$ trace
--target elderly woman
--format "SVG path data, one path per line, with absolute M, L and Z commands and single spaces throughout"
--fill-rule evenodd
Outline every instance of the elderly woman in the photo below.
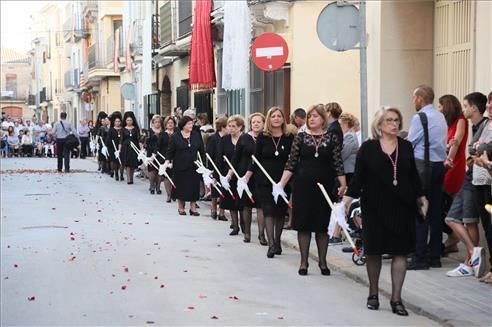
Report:
M 8 129 L 7 143 L 9 148 L 9 155 L 12 154 L 18 155 L 19 153 L 20 145 L 20 141 L 18 135 L 16 135 L 15 129 L 13 126 L 9 126 Z
M 347 210 L 353 198 L 360 198 L 362 207 L 363 231 L 364 244 L 367 257 L 367 270 L 369 281 L 369 296 L 367 300 L 367 309 L 375 310 L 379 309 L 378 291 L 378 284 L 381 267 L 381 254 L 389 254 L 393 256 L 391 266 L 392 288 L 391 305 L 393 313 L 404 316 L 408 315 L 401 298 L 401 292 L 407 268 L 407 255 L 415 251 L 415 218 L 420 210 L 420 214 L 425 217 L 428 204 L 423 192 L 414 159 L 413 146 L 407 141 L 398 137 L 398 133 L 402 128 L 402 116 L 399 110 L 395 108 L 386 108 L 377 112 L 373 121 L 372 132 L 372 139 L 363 143 L 357 156 L 354 174 L 343 202 Z
M 317 183 L 321 183 L 327 190 L 333 189 L 336 177 L 340 185 L 339 197 L 345 192 L 346 184 L 341 156 L 342 142 L 337 132 L 326 132 L 328 120 L 324 105 L 319 104 L 310 107 L 307 112 L 307 131 L 298 134 L 293 141 L 289 158 L 285 166 L 280 182 L 274 186 L 273 191 L 277 193 L 285 188 L 289 181 L 293 176 L 293 191 L 292 195 L 293 209 L 293 229 L 297 230 L 301 259 L 300 267 L 298 271 L 299 275 L 307 275 L 308 269 L 308 259 L 312 233 L 315 233 L 319 260 L 318 264 L 322 275 L 330 275 L 330 270 L 327 266 L 326 258 L 328 247 L 328 236 L 327 232 L 330 218 L 331 209 L 318 187 Z
M 198 152 L 203 159 L 205 155 L 200 133 L 193 130 L 193 120 L 190 116 L 185 116 L 178 122 L 178 127 L 180 131 L 173 134 L 170 139 L 167 151 L 165 166 L 169 166 L 172 161 L 173 165 L 173 180 L 176 186 L 174 197 L 178 200 L 178 213 L 181 215 L 186 215 L 185 209 L 185 202 L 190 201 L 190 206 L 189 214 L 193 216 L 200 216 L 197 210 L 196 201 L 198 201 L 200 193 L 200 176 L 196 171 L 196 167 L 194 163 L 198 158 Z
M 349 113 L 342 113 L 340 116 L 339 121 L 343 134 L 343 142 L 342 157 L 346 179 L 349 184 L 353 175 L 355 167 L 356 156 L 360 145 L 358 141 L 357 135 L 353 129 L 355 121 L 355 117 Z
M 23 155 L 26 156 L 32 156 L 33 152 L 33 141 L 32 137 L 28 128 L 25 128 L 22 133 L 21 143 Z

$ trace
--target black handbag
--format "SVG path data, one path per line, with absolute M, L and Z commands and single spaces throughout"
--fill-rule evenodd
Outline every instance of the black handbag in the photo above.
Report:
M 65 146 L 66 146 L 71 150 L 79 146 L 80 143 L 78 138 L 72 133 L 70 133 L 65 139 Z M 67 132 L 64 126 L 62 121 L 60 119 L 60 122 L 64 131 Z

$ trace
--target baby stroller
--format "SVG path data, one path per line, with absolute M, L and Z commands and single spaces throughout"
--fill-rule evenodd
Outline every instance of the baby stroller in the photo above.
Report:
M 365 253 L 363 244 L 362 231 L 362 222 L 361 213 L 360 200 L 356 198 L 351 204 L 347 213 L 347 219 L 349 226 L 352 231 L 350 235 L 354 241 L 359 253 L 354 252 L 352 255 L 352 260 L 356 265 L 361 266 L 365 264 L 367 259 Z

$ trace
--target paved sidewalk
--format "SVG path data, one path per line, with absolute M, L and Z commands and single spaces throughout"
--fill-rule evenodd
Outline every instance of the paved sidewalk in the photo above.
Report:
M 475 277 L 461 278 L 450 278 L 445 275 L 447 271 L 455 268 L 462 261 L 463 251 L 442 260 L 442 268 L 423 271 L 407 271 L 403 292 L 403 301 L 408 308 L 415 312 L 428 317 L 446 326 L 492 326 L 492 286 L 482 283 Z M 348 242 L 341 245 L 329 246 L 327 264 L 333 270 L 342 273 L 357 282 L 368 286 L 368 280 L 365 266 L 357 266 L 351 261 L 352 253 L 342 253 L 342 247 L 349 246 Z M 380 278 L 380 302 L 385 305 L 389 302 L 391 294 L 391 281 L 390 270 L 391 260 L 383 260 L 383 266 Z M 284 230 L 282 238 L 283 247 L 289 247 L 298 250 L 297 232 L 289 230 Z M 317 263 L 318 255 L 315 241 L 313 237 L 310 249 L 311 264 L 309 269 L 317 272 Z M 255 220 L 252 225 L 252 242 L 257 242 L 257 225 Z M 361 308 L 365 307 L 365 298 L 361 298 Z

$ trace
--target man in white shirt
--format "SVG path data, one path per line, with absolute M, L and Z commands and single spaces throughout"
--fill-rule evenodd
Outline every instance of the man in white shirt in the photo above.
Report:
M 2 129 L 7 130 L 10 126 L 14 127 L 14 122 L 13 124 L 12 120 L 10 116 L 6 116 L 8 117 L 3 121 L 1 125 Z

